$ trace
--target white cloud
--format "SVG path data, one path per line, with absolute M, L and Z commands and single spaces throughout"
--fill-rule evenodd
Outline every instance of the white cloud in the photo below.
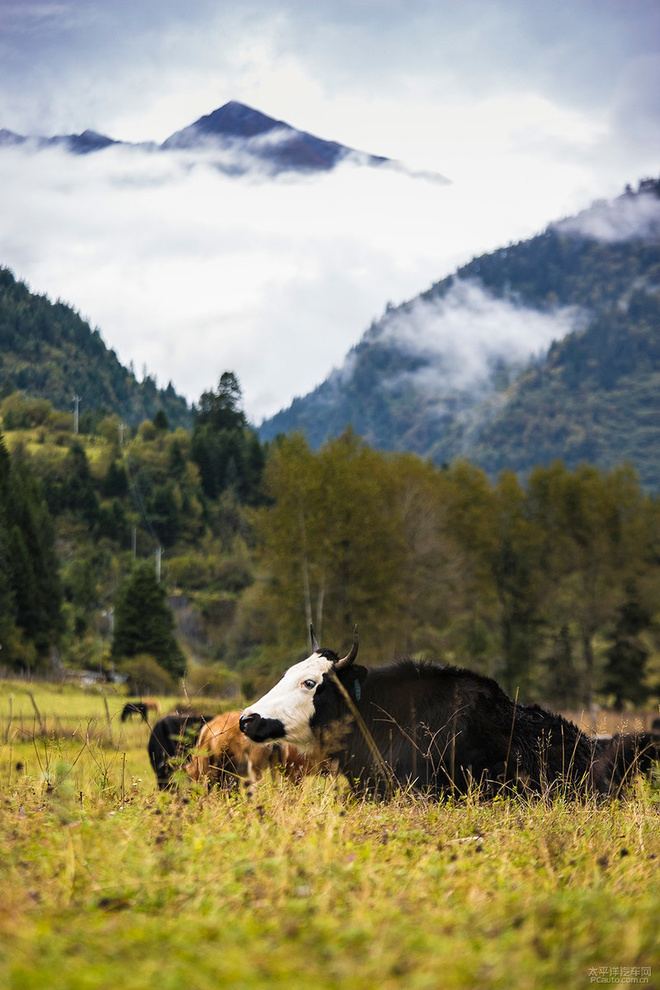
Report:
M 121 140 L 161 140 L 232 98 L 240 100 L 290 124 L 365 152 L 400 159 L 418 176 L 345 165 L 331 174 L 300 180 L 230 179 L 185 155 L 128 155 L 117 149 L 76 160 L 52 150 L 32 159 L 6 149 L 0 155 L 0 259 L 37 290 L 69 300 L 96 324 L 124 362 L 144 365 L 194 400 L 230 367 L 242 380 L 248 415 L 255 420 L 274 412 L 327 376 L 387 303 L 410 298 L 475 255 L 532 235 L 600 196 L 612 196 L 660 166 L 656 41 L 660 9 L 655 1 L 558 0 L 550 7 L 521 0 L 472 0 L 448 6 L 430 0 L 328 1 L 302 5 L 298 0 L 200 0 L 191 6 L 174 0 L 55 2 L 6 0 L 1 43 L 0 125 L 24 133 L 66 133 L 91 128 Z M 424 180 L 424 173 L 447 175 L 451 187 Z
M 247 413 L 255 422 L 287 405 L 293 397 L 324 379 L 390 299 L 396 303 L 413 296 L 477 251 L 494 249 L 510 238 L 530 236 L 556 214 L 565 192 L 540 204 L 533 184 L 518 190 L 515 173 L 493 164 L 485 180 L 443 186 L 384 169 L 359 167 L 346 163 L 332 173 L 300 179 L 229 178 L 187 153 L 150 153 L 114 147 L 97 154 L 74 158 L 55 148 L 32 156 L 11 148 L 0 152 L 0 259 L 36 290 L 71 303 L 96 325 L 124 363 L 148 367 L 163 385 L 169 380 L 193 402 L 227 369 L 235 370 L 243 385 Z
M 376 336 L 378 341 L 392 344 L 406 353 L 423 358 L 426 363 L 419 371 L 398 376 L 392 384 L 396 386 L 401 380 L 414 378 L 417 386 L 432 394 L 445 394 L 487 388 L 494 368 L 501 361 L 521 367 L 532 358 L 545 352 L 553 340 L 559 340 L 585 323 L 585 314 L 576 307 L 561 307 L 551 312 L 542 312 L 519 305 L 514 298 L 496 298 L 475 281 L 454 279 L 446 295 L 416 300 L 403 311 L 397 310 L 383 319 L 382 330 Z
M 555 224 L 555 228 L 562 234 L 574 234 L 608 243 L 636 239 L 647 240 L 652 239 L 657 241 L 660 236 L 660 198 L 652 193 L 637 195 L 624 195 L 611 202 L 604 201 L 594 203 L 589 209 L 580 212 L 577 216 L 565 219 Z

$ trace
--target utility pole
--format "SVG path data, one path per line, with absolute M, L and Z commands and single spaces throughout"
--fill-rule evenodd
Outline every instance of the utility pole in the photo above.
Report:
M 78 436 L 79 428 L 79 404 L 81 401 L 81 397 L 75 394 L 72 400 L 75 404 L 74 413 L 74 434 Z

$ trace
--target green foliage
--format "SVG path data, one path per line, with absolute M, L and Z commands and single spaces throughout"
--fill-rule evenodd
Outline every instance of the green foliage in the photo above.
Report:
M 139 653 L 132 659 L 124 659 L 120 666 L 121 672 L 126 675 L 129 692 L 141 697 L 146 694 L 171 694 L 174 689 L 174 681 L 171 675 L 154 657 L 144 653 Z
M 52 417 L 53 411 L 51 402 L 46 399 L 34 399 L 27 397 L 22 391 L 9 394 L 0 405 L 0 412 L 5 430 L 27 429 L 43 425 Z
M 46 399 L 58 410 L 70 410 L 73 391 L 82 397 L 81 430 L 92 430 L 96 424 L 93 418 L 87 421 L 84 417 L 96 410 L 101 417 L 111 410 L 127 422 L 136 424 L 161 412 L 170 424 L 189 426 L 192 419 L 185 398 L 178 396 L 170 382 L 166 389 L 158 389 L 153 379 L 147 376 L 141 383 L 120 363 L 114 350 L 108 350 L 98 329 L 93 329 L 70 307 L 61 302 L 51 303 L 47 297 L 34 294 L 6 268 L 0 268 L 0 351 L 3 355 L 0 370 L 0 396 L 21 390 L 29 394 L 31 426 L 35 415 L 46 415 L 39 407 Z M 4 430 L 22 428 L 27 422 L 10 407 L 10 421 L 4 418 Z
M 65 511 L 70 511 L 79 514 L 91 529 L 99 520 L 99 503 L 86 454 L 80 443 L 73 443 L 60 466 L 59 477 L 50 472 L 43 481 L 44 493 L 50 512 L 55 515 Z
M 607 661 L 604 673 L 603 691 L 614 696 L 614 708 L 621 711 L 626 701 L 638 706 L 646 702 L 649 692 L 645 679 L 645 669 L 650 653 L 641 636 L 651 625 L 652 616 L 636 596 L 628 599 L 619 608 L 611 645 L 606 652 Z M 634 593 L 634 585 L 628 590 Z
M 38 656 L 44 660 L 48 649 L 58 642 L 63 626 L 61 608 L 62 594 L 58 571 L 53 524 L 37 484 L 27 465 L 20 461 L 11 461 L 3 439 L 0 434 L 0 559 L 3 575 L 0 581 L 0 603 L 4 612 L 0 624 L 4 637 L 2 663 L 22 665 L 23 651 L 12 649 L 14 625 L 19 630 L 19 639 L 32 644 Z
M 349 432 L 314 455 L 298 435 L 279 442 L 267 472 L 267 491 L 274 504 L 262 513 L 260 529 L 267 567 L 272 577 L 271 591 L 282 637 L 299 639 L 299 631 L 313 621 L 318 635 L 341 643 L 350 634 L 357 615 L 376 643 L 391 642 L 399 612 L 403 539 L 395 514 L 386 461 Z
M 246 427 L 247 423 L 244 415 L 239 408 L 242 396 L 240 384 L 235 374 L 231 372 L 224 372 L 220 377 L 217 390 L 202 393 L 195 419 L 196 425 L 203 426 L 209 425 L 216 431 L 240 432 Z
M 159 409 L 153 419 L 153 423 L 156 428 L 161 431 L 165 431 L 169 430 L 170 425 L 166 414 L 163 409 Z
M 175 622 L 167 603 L 166 590 L 158 583 L 153 565 L 149 561 L 136 564 L 130 576 L 120 588 L 117 594 L 115 608 L 115 632 L 112 647 L 112 656 L 117 661 L 148 653 L 171 677 L 181 677 L 185 672 L 185 658 L 173 634 Z
M 126 470 L 121 463 L 113 460 L 109 467 L 101 488 L 103 495 L 107 497 L 124 497 L 128 492 L 129 487 L 128 478 Z
M 301 431 L 315 449 L 350 426 L 371 445 L 383 450 L 412 451 L 441 465 L 463 456 L 483 468 L 493 480 L 504 469 L 522 474 L 560 458 L 571 470 L 584 461 L 609 471 L 626 460 L 634 465 L 646 490 L 660 492 L 660 243 L 656 237 L 604 243 L 573 233 L 559 223 L 538 236 L 474 259 L 412 301 L 387 310 L 352 351 L 342 374 L 333 373 L 324 383 L 261 426 L 261 437 L 269 441 L 282 432 Z M 504 363 L 492 371 L 492 389 L 484 396 L 484 382 L 472 389 L 428 386 L 437 372 L 438 357 L 410 350 L 405 338 L 397 342 L 400 325 L 415 327 L 413 308 L 438 304 L 461 282 L 477 284 L 491 297 L 549 315 L 559 308 L 574 307 L 582 314 L 586 326 L 554 343 L 543 358 L 534 358 L 526 369 Z M 658 197 L 658 183 L 642 186 L 639 195 Z
M 623 673 L 630 656 L 605 651 L 603 642 L 629 598 L 630 581 L 642 582 L 648 615 L 657 614 L 657 528 L 657 504 L 642 495 L 636 475 L 627 467 L 605 474 L 586 466 L 572 472 L 559 463 L 533 471 L 526 489 L 510 471 L 491 484 L 484 472 L 462 462 L 440 471 L 409 456 L 375 454 L 350 433 L 313 453 L 300 436 L 281 440 L 273 448 L 266 481 L 271 503 L 258 514 L 262 566 L 269 578 L 257 597 L 245 600 L 261 619 L 261 627 L 277 631 L 277 642 L 288 649 L 304 649 L 303 631 L 311 620 L 327 644 L 343 649 L 357 620 L 371 662 L 389 660 L 398 653 L 433 654 L 497 677 L 510 693 L 551 704 L 592 703 L 595 691 L 603 688 L 606 663 Z M 643 662 L 637 672 L 637 692 L 630 678 L 624 699 L 637 703 L 660 689 L 660 683 L 650 690 Z M 243 649 L 256 645 L 242 609 Z M 265 673 L 269 662 L 265 649 L 256 669 Z
M 238 675 L 234 672 L 227 669 L 220 664 L 216 663 L 211 665 L 190 664 L 186 674 L 186 689 L 189 695 L 194 698 L 233 699 L 238 703 L 240 692 Z
M 258 502 L 265 457 L 256 432 L 248 426 L 244 415 L 238 408 L 241 397 L 240 383 L 233 373 L 226 372 L 221 376 L 217 391 L 204 392 L 200 400 L 200 407 L 196 414 L 191 447 L 191 458 L 198 466 L 204 494 L 210 499 L 216 499 L 225 491 L 232 491 L 242 501 L 252 504 Z
M 306 655 L 308 622 L 312 621 L 323 644 L 342 649 L 349 644 L 357 621 L 366 663 L 385 662 L 400 654 L 433 656 L 495 676 L 511 694 L 552 707 L 582 706 L 609 699 L 625 707 L 660 698 L 660 510 L 629 467 L 604 471 L 586 464 L 571 470 L 562 461 L 533 469 L 524 485 L 513 472 L 502 472 L 495 480 L 466 460 L 440 468 L 411 454 L 378 453 L 349 431 L 316 452 L 297 434 L 271 444 L 265 479 L 250 495 L 236 482 L 210 498 L 195 460 L 195 434 L 178 429 L 172 434 L 148 421 L 136 431 L 121 430 L 115 417 L 107 417 L 96 436 L 64 434 L 48 419 L 31 428 L 7 434 L 14 454 L 5 461 L 17 485 L 24 473 L 49 496 L 39 536 L 56 530 L 60 577 L 66 597 L 45 610 L 29 563 L 36 534 L 19 513 L 17 526 L 0 525 L 0 562 L 11 561 L 18 578 L 10 581 L 8 564 L 0 572 L 0 642 L 11 644 L 1 656 L 22 667 L 43 663 L 50 645 L 59 643 L 64 666 L 106 666 L 111 637 L 109 610 L 116 608 L 114 661 L 146 653 L 177 679 L 185 667 L 177 640 L 205 676 L 218 669 L 231 671 L 251 694 L 267 689 L 293 659 Z M 234 376 L 206 401 L 202 430 L 217 438 L 211 415 L 234 416 L 236 449 L 247 436 L 266 455 L 235 406 L 237 381 Z M 146 563 L 150 588 L 138 590 L 139 606 L 126 616 L 126 586 L 135 576 L 135 558 L 150 557 L 159 545 L 162 552 L 162 586 L 156 584 L 153 564 Z M 649 624 L 635 634 L 620 627 L 620 615 L 634 602 L 649 616 Z M 143 617 L 153 612 L 162 617 L 152 627 Z

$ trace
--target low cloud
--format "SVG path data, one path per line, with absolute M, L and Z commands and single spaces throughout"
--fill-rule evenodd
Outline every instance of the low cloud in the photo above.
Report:
M 656 193 L 651 191 L 638 194 L 629 193 L 610 202 L 596 202 L 588 209 L 580 213 L 575 217 L 562 220 L 552 226 L 560 233 L 591 238 L 601 242 L 610 243 L 639 239 L 646 241 L 652 240 L 657 241 L 660 237 L 660 199 Z
M 228 369 L 234 370 L 242 381 L 247 414 L 255 421 L 284 407 L 299 391 L 320 382 L 359 337 L 391 291 L 404 298 L 414 294 L 438 274 L 438 255 L 429 250 L 440 202 L 433 186 L 377 169 L 360 168 L 348 161 L 329 174 L 275 177 L 236 148 L 227 150 L 219 170 L 217 149 L 162 152 L 115 146 L 93 155 L 72 156 L 59 147 L 35 151 L 18 147 L 0 148 L 0 264 L 8 266 L 35 291 L 70 303 L 95 325 L 125 365 L 132 361 L 138 373 L 145 365 L 162 386 L 170 381 L 193 402 Z
M 0 148 L 0 260 L 36 291 L 73 304 L 102 334 L 124 364 L 148 368 L 162 386 L 171 381 L 192 402 L 216 383 L 223 370 L 235 370 L 243 386 L 246 413 L 255 422 L 272 415 L 325 379 L 387 303 L 410 299 L 475 255 L 537 232 L 558 213 L 565 194 L 562 186 L 553 199 L 542 172 L 529 179 L 524 196 L 516 173 L 508 166 L 446 185 L 412 179 L 407 173 L 381 168 L 358 168 L 348 160 L 329 173 L 299 177 L 284 174 L 276 178 L 254 169 L 240 177 L 224 175 L 215 165 L 214 152 L 159 152 L 114 146 L 94 155 L 72 156 L 54 147 L 32 155 L 19 148 Z
M 587 315 L 576 307 L 562 307 L 548 313 L 519 306 L 513 298 L 495 298 L 476 281 L 455 279 L 445 296 L 419 300 L 386 316 L 373 335 L 374 340 L 394 346 L 405 354 L 423 359 L 424 365 L 416 372 L 406 372 L 392 378 L 389 385 L 394 388 L 411 381 L 430 396 L 437 395 L 441 404 L 444 397 L 458 393 L 491 391 L 494 372 L 503 364 L 520 369 L 532 359 L 545 353 L 551 344 L 584 325 Z

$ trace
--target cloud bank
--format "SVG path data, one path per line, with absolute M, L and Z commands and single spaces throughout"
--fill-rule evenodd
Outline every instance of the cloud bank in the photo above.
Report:
M 430 0 L 317 0 L 201 0 L 184 6 L 179 0 L 0 0 L 0 127 L 31 134 L 79 133 L 90 128 L 123 141 L 160 141 L 229 100 L 238 100 L 318 136 L 406 163 L 409 172 L 358 168 L 348 160 L 330 175 L 269 181 L 233 148 L 224 161 L 225 172 L 251 168 L 241 179 L 224 176 L 196 156 L 127 155 L 119 148 L 75 161 L 54 148 L 31 158 L 6 148 L 0 155 L 0 260 L 38 291 L 71 302 L 97 326 L 123 362 L 143 366 L 194 400 L 230 368 L 243 383 L 246 412 L 256 423 L 323 381 L 387 303 L 413 297 L 472 257 L 538 233 L 556 218 L 574 213 L 597 197 L 618 195 L 626 183 L 660 172 L 660 6 L 656 0 L 558 0 L 550 6 L 519 0 L 470 0 L 452 5 Z M 611 218 L 604 217 L 597 236 L 614 236 Z M 432 177 L 451 178 L 450 187 Z
M 426 363 L 419 371 L 402 373 L 391 380 L 390 385 L 394 388 L 411 381 L 426 394 L 441 397 L 460 392 L 475 393 L 492 389 L 492 375 L 501 363 L 520 369 L 532 359 L 545 353 L 552 342 L 586 325 L 586 314 L 577 307 L 560 307 L 551 312 L 543 312 L 519 306 L 513 298 L 495 298 L 476 281 L 455 279 L 445 295 L 429 299 L 419 298 L 409 305 L 386 316 L 373 336 L 374 341 L 394 346 L 406 354 L 422 358 Z
M 660 239 L 660 199 L 656 193 L 651 191 L 637 195 L 629 194 L 622 196 L 611 202 L 604 201 L 594 203 L 589 209 L 582 211 L 575 217 L 565 219 L 552 225 L 559 233 L 592 238 L 603 243 L 611 243 L 636 239 L 647 241 Z
M 480 250 L 496 249 L 503 239 L 529 236 L 541 228 L 564 199 L 539 201 L 534 179 L 521 193 L 515 173 L 493 172 L 490 181 L 438 184 L 385 168 L 362 168 L 347 160 L 329 174 L 274 179 L 254 170 L 240 178 L 222 175 L 207 156 L 184 152 L 157 153 L 115 146 L 95 155 L 72 156 L 54 147 L 32 155 L 19 148 L 0 148 L 0 259 L 35 290 L 74 305 L 100 332 L 125 365 L 132 362 L 139 375 L 145 365 L 161 386 L 170 381 L 193 402 L 227 370 L 234 370 L 243 384 L 246 412 L 254 422 L 274 413 L 324 379 L 390 299 L 395 302 L 412 297 Z

